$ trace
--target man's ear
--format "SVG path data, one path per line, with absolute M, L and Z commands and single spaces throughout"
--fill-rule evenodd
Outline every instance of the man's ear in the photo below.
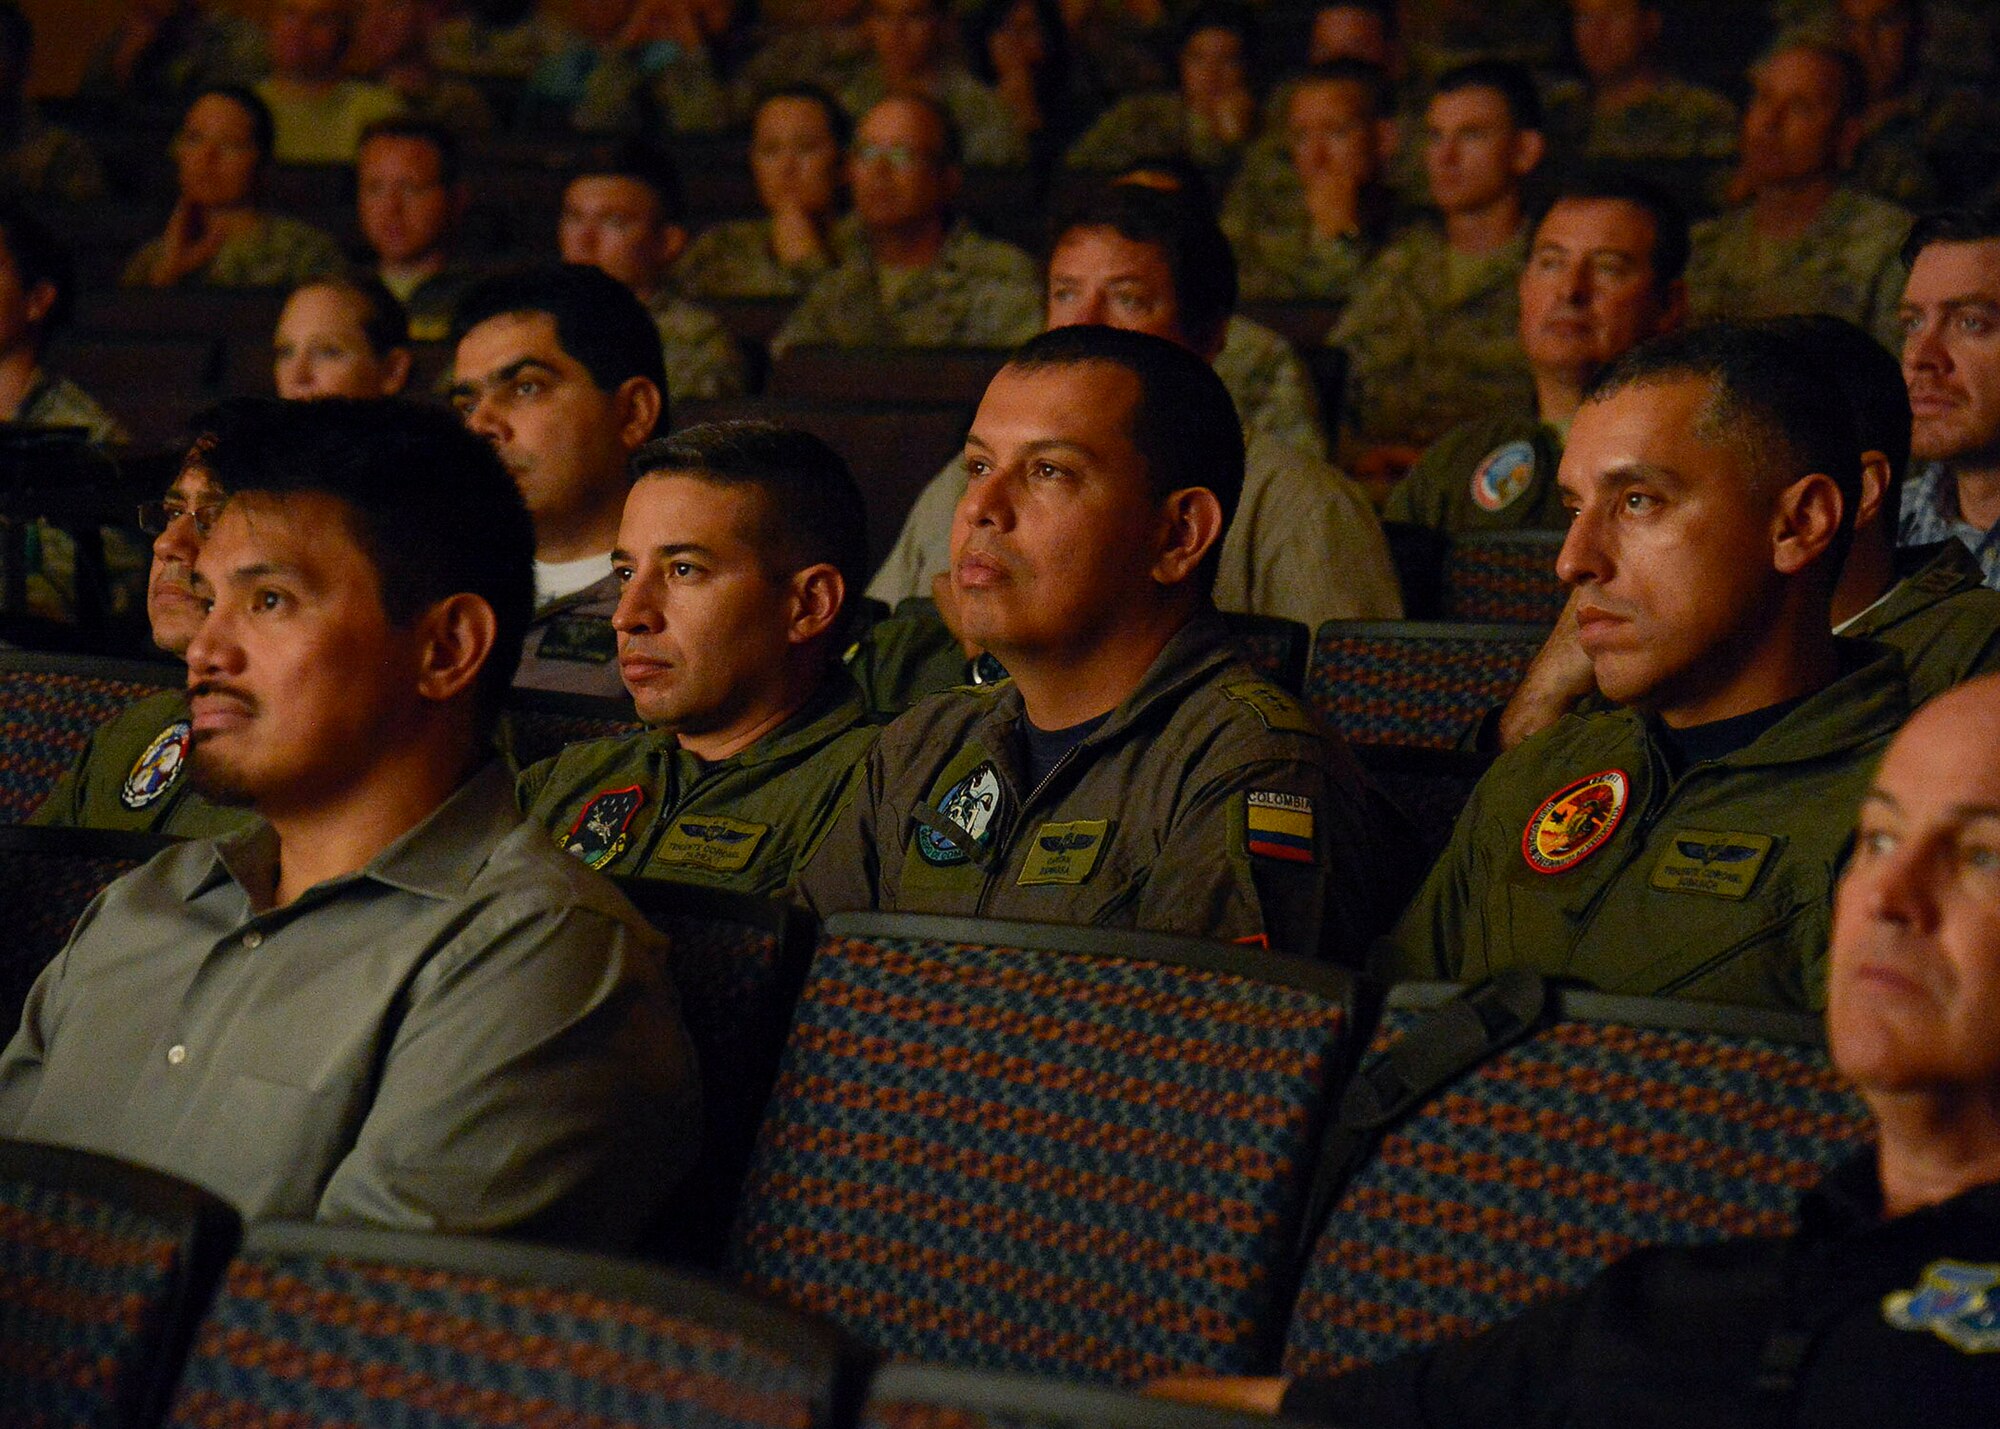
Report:
M 413 357 L 411 349 L 403 346 L 390 349 L 385 362 L 383 385 L 386 395 L 400 395 L 406 385 L 411 372 Z
M 1400 142 L 1400 124 L 1395 118 L 1387 118 L 1376 121 L 1375 144 L 1377 162 L 1386 167 L 1393 163 L 1397 154 Z
M 662 224 L 658 254 L 662 268 L 670 267 L 686 248 L 689 238 L 687 229 L 682 224 Z
M 1856 504 L 1853 527 L 1856 532 L 1872 527 L 1879 519 L 1890 478 L 1889 457 L 1880 451 L 1868 450 L 1861 453 L 1861 476 L 1859 498 Z
M 24 296 L 24 315 L 28 324 L 32 326 L 44 322 L 56 303 L 58 291 L 54 284 L 44 278 L 32 286 Z
M 838 621 L 845 604 L 845 579 L 834 565 L 824 562 L 801 568 L 790 579 L 791 606 L 787 637 L 789 644 L 803 644 L 826 634 Z
M 628 451 L 634 451 L 651 438 L 662 408 L 662 394 L 649 378 L 631 377 L 621 384 L 614 395 L 621 441 Z
M 1513 152 L 1513 171 L 1517 178 L 1525 178 L 1539 166 L 1546 152 L 1546 138 L 1540 130 L 1525 129 L 1517 132 Z
M 451 700 L 471 688 L 493 650 L 497 633 L 497 620 L 491 605 L 481 596 L 462 592 L 436 602 L 422 618 L 418 691 L 422 698 L 440 703 Z
M 1797 575 L 1825 555 L 1840 527 L 1845 503 L 1836 483 L 1827 475 L 1813 472 L 1796 480 L 1778 494 L 1773 513 L 1773 565 L 1780 574 Z
M 1164 586 L 1179 584 L 1191 576 L 1209 552 L 1221 540 L 1224 522 L 1221 506 L 1214 492 L 1207 487 L 1189 487 L 1170 493 L 1161 504 L 1162 544 L 1150 573 L 1154 580 Z

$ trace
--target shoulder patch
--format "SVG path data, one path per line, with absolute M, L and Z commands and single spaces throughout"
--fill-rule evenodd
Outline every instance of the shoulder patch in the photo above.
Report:
M 151 740 L 135 762 L 121 786 L 120 801 L 128 810 L 140 810 L 157 801 L 173 786 L 184 765 L 191 738 L 191 721 L 184 718 L 170 723 Z
M 1311 863 L 1316 861 L 1314 842 L 1314 802 L 1310 796 L 1274 791 L 1251 790 L 1245 794 L 1247 847 L 1252 855 L 1292 862 Z
M 1898 1330 L 1927 1331 L 1963 1353 L 1991 1353 L 2000 1350 L 2000 1265 L 1940 1258 L 1924 1268 L 1915 1289 L 1893 1292 L 1882 1299 L 1882 1312 L 1885 1322 Z
M 636 785 L 600 792 L 586 803 L 569 832 L 560 842 L 566 851 L 582 860 L 593 869 L 601 869 L 615 860 L 625 847 L 631 823 L 646 799 L 643 787 Z
M 1263 680 L 1245 680 L 1222 685 L 1222 694 L 1254 710 L 1267 729 L 1306 734 L 1319 733 L 1311 717 L 1301 704 L 1280 688 Z
M 1581 863 L 1605 843 L 1617 827 L 1629 803 L 1629 778 L 1623 770 L 1612 769 L 1593 774 L 1559 789 L 1542 802 L 1527 821 L 1522 838 L 1522 853 L 1529 867 L 1540 874 L 1561 874 Z
M 1484 511 L 1499 512 L 1520 498 L 1532 484 L 1535 472 L 1535 451 L 1531 442 L 1516 440 L 1504 444 L 1487 454 L 1476 466 L 1471 478 L 1470 493 L 1475 503 Z
M 714 815 L 695 815 L 674 818 L 652 857 L 652 862 L 698 868 L 709 872 L 738 873 L 748 865 L 770 828 L 768 824 L 750 823 Z

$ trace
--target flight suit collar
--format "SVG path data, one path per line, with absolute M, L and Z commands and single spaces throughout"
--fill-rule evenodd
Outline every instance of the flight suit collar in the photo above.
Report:
M 685 788 L 706 772 L 720 768 L 752 768 L 769 763 L 789 761 L 820 746 L 867 719 L 862 693 L 844 673 L 835 669 L 791 717 L 745 749 L 722 761 L 706 762 L 682 749 L 674 732 L 662 729 L 649 730 L 642 736 L 647 742 L 647 763 L 653 785 L 663 790 L 662 807 L 672 808 Z

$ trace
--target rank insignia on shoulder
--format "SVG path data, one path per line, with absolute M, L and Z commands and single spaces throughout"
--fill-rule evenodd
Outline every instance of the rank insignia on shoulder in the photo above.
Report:
M 1700 893 L 1735 900 L 1746 897 L 1777 842 L 1773 835 L 1676 829 L 1651 876 L 1650 886 L 1665 892 Z
M 1529 867 L 1540 874 L 1564 873 L 1589 857 L 1611 837 L 1629 804 L 1629 779 L 1624 771 L 1615 769 L 1598 772 L 1561 788 L 1545 800 L 1529 818 L 1523 832 L 1522 853 Z
M 1314 840 L 1314 806 L 1310 796 L 1270 791 L 1249 791 L 1246 796 L 1247 848 L 1252 855 L 1294 862 L 1315 863 Z
M 129 811 L 143 809 L 161 798 L 173 785 L 184 764 L 191 739 L 191 721 L 181 718 L 166 726 L 143 750 L 121 786 L 120 801 Z
M 1480 508 L 1489 512 L 1499 512 L 1519 499 L 1532 483 L 1535 472 L 1535 453 L 1532 443 L 1517 439 L 1502 445 L 1485 456 L 1476 467 L 1471 478 L 1470 495 Z
M 593 869 L 601 869 L 616 859 L 625 847 L 631 822 L 644 803 L 645 793 L 641 786 L 635 785 L 620 789 L 601 792 L 588 801 L 562 843 L 567 852 L 579 858 Z
M 964 835 L 963 843 L 983 853 L 992 840 L 993 825 L 1004 796 L 995 765 L 989 760 L 982 763 L 946 791 L 935 807 L 942 820 Z M 920 824 L 917 833 L 918 852 L 925 861 L 940 868 L 969 862 L 972 856 L 968 849 L 928 826 Z
M 1929 1332 L 1964 1353 L 2000 1352 L 2000 1265 L 1940 1259 L 1925 1267 L 1914 1290 L 1892 1292 L 1881 1301 L 1884 1321 L 1897 1329 Z
M 1253 709 L 1268 729 L 1307 734 L 1318 733 L 1311 717 L 1301 704 L 1279 687 L 1261 679 L 1234 682 L 1224 685 L 1221 690 L 1225 696 Z
M 714 815 L 692 815 L 674 819 L 653 856 L 654 862 L 699 868 L 707 871 L 725 873 L 739 872 L 747 866 L 769 829 L 770 825 L 744 822 Z

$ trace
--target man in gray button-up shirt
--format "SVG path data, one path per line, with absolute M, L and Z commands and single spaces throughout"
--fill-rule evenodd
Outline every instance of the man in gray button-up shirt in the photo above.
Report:
M 208 460 L 232 496 L 196 562 L 196 582 L 210 608 L 188 651 L 195 779 L 209 798 L 247 804 L 263 818 L 247 832 L 177 847 L 106 890 L 32 990 L 21 1027 L 0 1058 L 0 1134 L 85 1147 L 156 1166 L 212 1188 L 252 1217 L 308 1217 L 427 1230 L 527 1234 L 608 1247 L 633 1241 L 686 1160 L 696 1130 L 691 1055 L 658 965 L 659 941 L 619 894 L 515 813 L 508 777 L 490 758 L 490 726 L 531 610 L 532 532 L 518 493 L 492 452 L 440 411 L 337 400 L 274 411 L 219 440 Z

